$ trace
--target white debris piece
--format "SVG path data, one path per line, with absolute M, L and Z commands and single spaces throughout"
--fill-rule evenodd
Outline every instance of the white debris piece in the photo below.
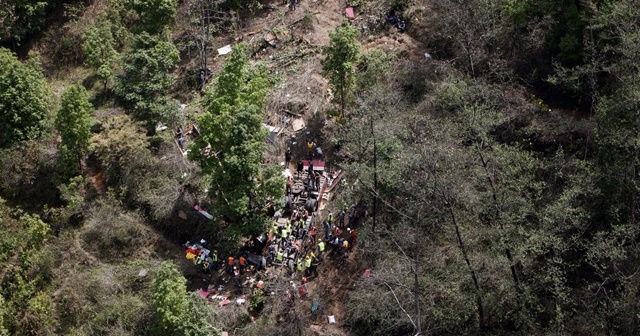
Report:
M 232 50 L 232 49 L 231 45 L 227 45 L 222 47 L 218 49 L 217 50 L 219 55 L 225 55 L 231 52 Z

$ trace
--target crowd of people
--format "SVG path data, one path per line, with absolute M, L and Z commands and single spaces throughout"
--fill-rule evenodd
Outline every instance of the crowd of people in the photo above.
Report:
M 192 260 L 199 272 L 209 274 L 223 269 L 234 281 L 236 287 L 241 287 L 240 276 L 258 271 L 265 267 L 284 267 L 290 276 L 306 281 L 311 277 L 318 277 L 318 266 L 330 256 L 345 257 L 357 242 L 357 227 L 362 213 L 354 207 L 349 211 L 343 208 L 335 218 L 332 211 L 328 212 L 324 220 L 318 220 L 319 216 L 317 202 L 322 200 L 322 192 L 324 184 L 341 183 L 338 172 L 327 173 L 324 169 L 324 162 L 316 161 L 322 167 L 314 167 L 313 158 L 322 155 L 314 141 L 308 141 L 306 150 L 307 161 L 298 160 L 296 164 L 292 163 L 293 156 L 290 146 L 285 150 L 285 173 L 288 177 L 286 188 L 287 205 L 277 210 L 272 204 L 267 211 L 272 220 L 272 224 L 264 241 L 264 249 L 244 247 L 238 255 L 232 255 L 221 259 L 217 250 L 208 249 L 208 244 L 204 239 L 195 244 L 185 243 L 187 259 Z M 296 168 L 296 175 L 290 173 L 292 167 Z

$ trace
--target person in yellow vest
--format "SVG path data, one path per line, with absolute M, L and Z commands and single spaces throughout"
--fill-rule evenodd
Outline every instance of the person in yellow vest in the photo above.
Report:
M 318 242 L 318 255 L 320 260 L 323 260 L 323 257 L 325 249 L 326 246 L 324 241 L 321 240 L 323 239 L 319 239 Z
M 218 251 L 216 250 L 215 249 L 211 255 L 212 260 L 212 264 L 211 266 L 214 271 L 218 271 L 218 254 L 217 256 Z
M 307 255 L 305 259 L 305 275 L 307 276 L 310 274 L 311 270 L 312 260 L 310 255 Z
M 280 250 L 277 254 L 276 259 L 277 262 L 282 263 L 284 258 L 284 256 L 282 252 Z
M 302 272 L 304 269 L 304 265 L 303 260 L 298 260 L 297 265 L 297 270 L 298 272 Z
M 274 221 L 272 228 L 274 236 L 275 237 L 279 236 L 278 235 L 278 226 L 279 226 L 277 222 Z
M 334 223 L 333 222 L 333 213 L 330 211 L 328 214 L 327 219 L 330 224 Z

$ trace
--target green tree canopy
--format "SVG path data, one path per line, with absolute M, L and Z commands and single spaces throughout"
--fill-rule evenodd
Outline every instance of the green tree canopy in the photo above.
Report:
M 18 141 L 38 137 L 44 129 L 44 122 L 49 110 L 49 93 L 39 63 L 32 59 L 28 64 L 21 63 L 14 54 L 7 49 L 0 47 L 0 147 L 6 147 Z
M 82 47 L 85 57 L 85 64 L 95 69 L 99 78 L 101 79 L 106 87 L 107 82 L 111 79 L 114 73 L 114 68 L 118 60 L 119 55 L 116 49 L 117 43 L 113 30 L 116 29 L 114 25 L 108 18 L 101 18 L 96 24 L 88 27 L 83 34 L 83 43 Z
M 205 105 L 206 111 L 199 119 L 201 135 L 191 148 L 191 158 L 200 162 L 204 173 L 210 176 L 212 181 L 211 194 L 216 201 L 221 213 L 235 224 L 246 224 L 254 209 L 259 208 L 267 199 L 282 196 L 265 192 L 277 189 L 273 187 L 273 176 L 279 173 L 274 170 L 265 170 L 261 168 L 267 133 L 263 125 L 265 99 L 269 84 L 264 67 L 250 67 L 246 45 L 240 44 L 234 50 L 225 65 L 213 89 L 208 90 Z M 239 231 L 247 233 L 254 229 L 249 226 Z M 210 144 L 210 150 L 205 154 L 204 148 Z M 280 179 L 282 189 L 284 181 Z M 250 222 L 262 223 L 258 220 Z
M 132 0 L 133 7 L 140 17 L 143 30 L 144 30 L 152 34 L 161 32 L 165 27 L 174 21 L 177 11 L 177 0 Z
M 62 139 L 59 148 L 60 153 L 64 161 L 71 164 L 79 164 L 82 157 L 88 150 L 90 136 L 91 116 L 93 107 L 89 101 L 89 96 L 85 88 L 79 84 L 71 87 L 62 95 L 61 102 L 61 107 L 58 113 L 55 123 L 55 127 Z
M 359 34 L 357 29 L 347 24 L 344 24 L 329 33 L 330 39 L 330 45 L 322 50 L 325 58 L 322 62 L 323 75 L 328 78 L 336 98 L 339 103 L 342 115 L 344 115 L 345 109 L 353 93 L 355 82 L 355 65 L 359 58 L 359 46 L 356 39 Z
M 162 98 L 174 82 L 175 76 L 170 73 L 174 68 L 179 60 L 179 53 L 175 46 L 165 34 L 159 35 L 151 35 L 145 32 L 134 37 L 132 50 L 123 57 L 123 73 L 119 76 L 115 88 L 116 92 L 125 103 L 132 108 L 135 115 L 141 119 L 154 121 L 161 118 L 165 100 Z
M 2 2 L 0 13 L 0 41 L 16 40 L 19 41 L 24 38 L 27 34 L 34 32 L 40 29 L 45 21 L 47 8 L 51 5 L 49 1 L 29 0 L 7 0 Z
M 201 312 L 191 299 L 187 295 L 186 280 L 171 261 L 164 261 L 160 267 L 157 277 L 153 283 L 153 301 L 156 313 L 160 323 L 160 329 L 159 334 L 163 335 L 190 336 L 207 335 L 206 322 Z

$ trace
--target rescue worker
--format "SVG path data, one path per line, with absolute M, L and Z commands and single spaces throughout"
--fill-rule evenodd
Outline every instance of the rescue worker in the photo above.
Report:
M 318 241 L 318 255 L 320 260 L 323 260 L 324 256 L 325 246 L 325 242 L 320 239 Z
M 311 272 L 312 260 L 310 255 L 307 255 L 305 259 L 305 266 L 306 268 L 305 272 L 305 276 L 309 276 Z
M 343 250 L 344 253 L 348 252 L 350 245 L 349 247 L 349 243 L 348 240 L 344 240 L 342 244 Z
M 234 264 L 235 258 L 233 256 L 229 256 L 228 259 L 227 268 L 227 272 L 231 274 L 232 273 L 233 273 Z
M 218 271 L 218 254 L 217 256 L 218 251 L 216 250 L 215 249 L 211 255 L 212 265 L 211 265 L 213 270 L 216 271 Z
M 292 158 L 292 154 L 291 149 L 290 147 L 287 147 L 285 154 L 285 168 L 288 168 Z
M 300 177 L 300 174 L 303 172 L 304 168 L 303 162 L 300 160 L 298 160 L 296 169 L 298 177 Z
M 298 259 L 297 266 L 297 271 L 301 273 L 304 269 L 304 264 L 302 259 L 300 259 L 299 261 Z
M 352 246 L 356 244 L 357 236 L 356 229 L 351 229 L 347 231 L 350 231 L 350 245 Z
M 331 225 L 333 222 L 333 213 L 330 211 L 327 216 L 327 220 Z
M 317 231 L 315 227 L 316 226 L 312 226 L 311 231 L 310 229 L 310 234 L 311 238 L 315 241 L 317 233 Z
M 240 270 L 243 274 L 245 272 L 246 268 L 246 258 L 245 260 L 244 256 L 240 256 L 239 261 Z
M 282 263 L 284 259 L 284 256 L 281 250 L 277 252 L 276 260 L 278 263 Z

